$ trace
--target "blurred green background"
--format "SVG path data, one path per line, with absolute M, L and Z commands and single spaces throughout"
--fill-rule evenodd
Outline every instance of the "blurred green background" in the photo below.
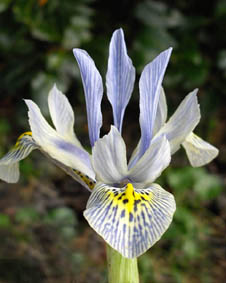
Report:
M 195 132 L 220 149 L 220 156 L 205 168 L 191 168 L 182 149 L 174 155 L 172 164 L 158 180 L 163 187 L 174 194 L 177 204 L 177 209 L 172 225 L 159 242 L 144 255 L 139 258 L 139 263 L 141 283 L 150 283 L 225 282 L 226 274 L 226 197 L 225 188 L 226 148 L 225 144 L 226 102 L 226 2 L 222 0 L 205 2 L 193 0 L 158 1 L 126 0 L 117 1 L 71 0 L 0 0 L 0 156 L 7 152 L 21 133 L 29 129 L 27 118 L 27 109 L 22 99 L 29 98 L 38 103 L 46 117 L 49 118 L 46 100 L 48 93 L 54 82 L 66 94 L 74 108 L 76 120 L 76 133 L 83 145 L 89 147 L 87 123 L 82 85 L 77 65 L 72 53 L 72 47 L 85 48 L 94 60 L 104 78 L 106 71 L 109 41 L 115 28 L 123 27 L 129 54 L 137 71 L 137 77 L 134 93 L 126 112 L 123 135 L 130 155 L 139 138 L 139 107 L 138 80 L 143 67 L 159 53 L 171 45 L 174 49 L 164 81 L 170 115 L 186 95 L 195 88 L 199 88 L 199 100 L 201 107 L 202 119 Z M 82 215 L 90 193 L 44 158 L 39 152 L 35 152 L 21 163 L 21 177 L 18 184 L 12 185 L 0 182 L 0 282 L 73 282 L 80 283 L 107 282 L 105 246 L 103 241 L 88 225 Z M 102 105 L 104 120 L 102 134 L 107 133 L 112 122 L 111 108 L 105 96 Z

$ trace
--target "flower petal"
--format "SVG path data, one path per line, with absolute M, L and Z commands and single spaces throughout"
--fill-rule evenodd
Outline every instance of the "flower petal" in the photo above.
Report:
M 167 106 L 165 94 L 164 90 L 161 86 L 160 91 L 159 102 L 158 104 L 155 122 L 154 124 L 153 135 L 155 135 L 165 123 L 165 122 L 167 118 Z M 133 152 L 129 161 L 128 167 L 129 169 L 132 168 L 135 163 L 136 160 L 138 160 L 138 156 L 140 151 L 141 140 L 140 139 L 137 146 Z
M 134 258 L 139 256 L 144 253 L 157 242 L 168 228 L 172 220 L 176 207 L 175 201 L 173 195 L 163 189 L 158 184 L 152 184 L 148 189 L 136 189 L 129 183 L 123 188 L 116 188 L 107 186 L 103 184 L 96 186 L 88 201 L 86 210 L 84 211 L 84 215 L 90 225 L 109 245 L 120 253 L 125 257 L 130 258 Z
M 64 171 L 83 186 L 90 191 L 92 191 L 95 186 L 96 182 L 95 179 L 93 179 L 87 175 L 78 170 L 72 168 L 67 166 L 61 162 L 51 157 L 45 152 L 41 150 L 44 155 L 53 162 L 56 166 L 60 168 Z
M 108 135 L 106 135 L 95 143 L 92 153 L 92 164 L 97 176 L 97 180 L 102 180 L 100 181 L 110 184 L 120 182 L 127 174 L 126 146 L 120 134 L 117 129 L 113 126 L 111 126 L 111 129 Z
M 142 72 L 139 84 L 140 92 L 140 116 L 141 138 L 141 144 L 140 148 L 139 157 L 141 157 L 148 148 L 152 138 L 153 134 L 155 118 L 159 100 L 160 90 L 164 75 L 172 50 L 172 48 L 170 48 L 163 52 L 144 68 L 143 72 Z
M 75 135 L 74 130 L 74 114 L 71 106 L 66 96 L 61 92 L 57 89 L 56 85 L 55 84 L 49 94 L 48 99 L 49 109 L 52 120 L 55 126 L 57 131 L 60 135 L 64 136 L 64 138 L 73 143 L 77 146 L 81 148 L 82 148 L 81 144 Z
M 95 174 L 92 168 L 89 154 L 84 150 L 67 141 L 48 124 L 42 115 L 39 108 L 33 101 L 29 100 L 25 100 L 26 103 L 29 109 L 28 113 L 30 126 L 32 131 L 33 137 L 35 141 L 41 148 L 45 152 L 52 158 L 57 160 L 67 166 L 74 169 L 79 170 L 87 174 L 90 178 L 95 179 Z
M 197 99 L 197 88 L 193 92 L 189 93 L 181 103 L 173 115 L 169 120 L 160 130 L 157 134 L 157 136 L 164 134 L 170 143 L 171 154 L 175 153 L 180 147 L 181 144 L 186 138 L 194 129 L 198 123 L 200 119 L 200 112 L 199 105 Z
M 165 94 L 163 87 L 161 87 L 160 90 L 159 102 L 158 104 L 156 116 L 154 124 L 153 135 L 155 135 L 165 123 L 167 118 L 167 106 Z
M 218 149 L 202 139 L 193 133 L 191 133 L 185 140 L 182 144 L 186 151 L 188 158 L 190 162 L 193 167 L 199 167 L 204 165 L 210 162 L 218 155 L 219 151 Z
M 131 60 L 127 54 L 126 43 L 125 45 L 123 30 L 118 28 L 113 34 L 110 44 L 108 64 L 108 68 L 106 77 L 107 93 L 108 98 L 112 106 L 113 110 L 114 124 L 119 131 L 121 132 L 124 114 L 127 105 L 131 96 L 133 90 L 135 78 L 135 69 L 132 64 Z
M 0 179 L 1 179 L 9 183 L 15 183 L 18 181 L 19 177 L 19 161 L 27 157 L 33 150 L 38 148 L 37 144 L 35 142 L 32 137 L 32 133 L 30 132 L 25 132 L 18 138 L 16 143 L 14 147 L 1 159 L 0 160 Z
M 86 51 L 79 49 L 72 49 L 79 66 L 82 78 L 85 95 L 86 103 L 87 115 L 88 119 L 89 135 L 91 146 L 93 146 L 95 142 L 99 137 L 100 128 L 102 125 L 101 101 L 103 94 L 103 89 L 102 80 L 93 60 Z
M 152 183 L 156 178 L 160 176 L 161 172 L 169 165 L 171 159 L 170 150 L 170 146 L 168 141 L 165 136 L 161 136 L 153 140 L 148 149 L 145 153 L 132 169 L 130 169 L 129 174 L 128 176 L 131 181 L 135 183 L 144 183 L 142 184 Z

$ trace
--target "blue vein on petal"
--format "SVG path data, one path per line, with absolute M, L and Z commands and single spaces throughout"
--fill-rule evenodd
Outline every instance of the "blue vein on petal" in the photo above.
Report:
M 124 38 L 123 30 L 119 29 L 114 32 L 110 45 L 108 64 L 108 69 L 106 78 L 107 90 L 107 95 L 109 100 L 112 105 L 113 110 L 114 124 L 121 133 L 123 118 L 125 110 L 131 96 L 134 84 L 135 78 L 135 69 L 132 64 L 132 62 L 128 55 Z
M 143 155 L 149 146 L 152 138 L 154 123 L 156 115 L 159 100 L 160 88 L 163 80 L 164 74 L 172 51 L 172 47 L 163 52 L 150 63 L 147 65 L 141 75 L 139 86 L 140 88 L 140 116 L 141 138 L 141 142 L 140 151 L 137 159 L 135 162 Z
M 102 126 L 101 102 L 103 94 L 103 90 L 102 79 L 98 70 L 97 69 L 93 60 L 86 51 L 81 49 L 75 48 L 73 52 L 78 64 L 80 71 L 82 79 L 85 95 L 88 123 L 90 143 L 93 148 L 94 144 L 99 138 L 100 127 Z

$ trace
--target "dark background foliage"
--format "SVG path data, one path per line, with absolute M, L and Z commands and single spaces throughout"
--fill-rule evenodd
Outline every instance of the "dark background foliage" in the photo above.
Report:
M 171 227 L 157 244 L 139 259 L 141 283 L 160 282 L 206 282 L 224 282 L 226 275 L 226 248 L 225 229 L 226 213 L 225 174 L 226 152 L 225 142 L 226 104 L 226 2 L 222 0 L 205 2 L 192 0 L 159 1 L 125 0 L 118 1 L 70 0 L 0 0 L 0 156 L 7 151 L 21 133 L 29 129 L 26 107 L 22 99 L 27 98 L 33 99 L 40 107 L 47 118 L 49 117 L 46 101 L 48 93 L 54 82 L 68 97 L 75 110 L 76 123 L 75 130 L 82 143 L 89 149 L 88 134 L 83 91 L 80 76 L 76 62 L 72 54 L 72 47 L 85 48 L 95 61 L 103 77 L 105 77 L 108 53 L 108 45 L 113 31 L 121 26 L 124 30 L 129 54 L 132 58 L 137 71 L 137 77 L 134 93 L 126 112 L 123 134 L 130 155 L 139 138 L 139 97 L 137 84 L 142 68 L 159 53 L 171 45 L 174 49 L 164 81 L 170 115 L 186 94 L 195 88 L 199 88 L 198 96 L 201 108 L 202 119 L 195 132 L 219 148 L 220 156 L 205 168 L 191 168 L 182 149 L 174 155 L 172 164 L 158 180 L 163 187 L 174 194 L 177 204 L 177 210 Z M 106 282 L 105 245 L 96 233 L 89 228 L 82 214 L 89 196 L 88 192 L 43 157 L 39 152 L 35 152 L 21 163 L 21 176 L 19 184 L 11 185 L 0 182 L 0 282 Z M 107 133 L 112 122 L 111 108 L 105 96 L 102 105 L 104 120 L 102 134 Z

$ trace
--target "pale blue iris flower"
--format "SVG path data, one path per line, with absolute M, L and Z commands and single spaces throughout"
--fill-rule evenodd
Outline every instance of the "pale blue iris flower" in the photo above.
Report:
M 73 51 L 81 72 L 85 95 L 88 121 L 89 136 L 92 149 L 92 156 L 85 150 L 74 133 L 74 114 L 67 98 L 54 86 L 48 97 L 48 104 L 50 113 L 55 129 L 48 124 L 35 103 L 30 100 L 25 100 L 29 109 L 28 114 L 31 131 L 21 135 L 13 149 L 0 160 L 0 178 L 8 182 L 16 182 L 19 177 L 18 162 L 23 159 L 34 149 L 38 149 L 79 182 L 91 192 L 84 215 L 92 228 L 112 247 L 125 257 L 132 258 L 137 257 L 142 254 L 160 239 L 171 223 L 176 207 L 173 195 L 166 191 L 157 184 L 153 183 L 170 163 L 171 156 L 182 144 L 185 148 L 192 165 L 197 166 L 207 163 L 217 155 L 216 149 L 196 136 L 192 133 L 200 118 L 200 113 L 195 90 L 186 97 L 170 120 L 166 124 L 167 110 L 164 93 L 161 86 L 166 68 L 171 54 L 172 47 L 163 52 L 144 68 L 139 81 L 140 97 L 140 117 L 141 139 L 131 158 L 127 164 L 126 147 L 121 135 L 124 113 L 134 87 L 135 70 L 129 57 L 128 58 L 123 32 L 120 28 L 114 32 L 110 44 L 107 75 L 106 76 L 107 96 L 112 106 L 114 121 L 109 133 L 102 138 L 99 137 L 102 124 L 101 102 L 103 94 L 103 86 L 101 77 L 93 61 L 86 51 L 79 49 L 74 49 Z

